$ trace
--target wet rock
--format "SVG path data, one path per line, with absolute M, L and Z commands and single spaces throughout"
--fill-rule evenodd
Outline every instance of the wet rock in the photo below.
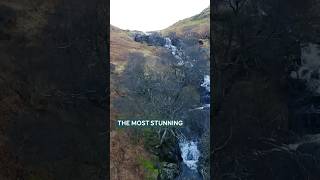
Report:
M 159 157 L 165 161 L 170 162 L 176 163 L 182 160 L 181 157 L 181 153 L 177 144 L 178 143 L 172 143 L 176 141 L 171 141 L 173 142 L 166 142 L 162 145 L 160 146 L 159 153 Z
M 164 46 L 166 42 L 165 40 L 166 39 L 162 37 L 158 34 L 153 34 L 149 36 L 149 40 L 148 43 L 153 45 L 160 46 Z
M 172 180 L 176 178 L 174 177 L 177 177 L 179 173 L 179 169 L 177 164 L 173 163 L 163 162 L 161 165 L 161 166 L 158 179 L 161 180 Z
M 148 40 L 148 36 L 143 34 L 137 34 L 134 36 L 134 40 L 137 42 L 147 42 Z
M 138 33 L 134 36 L 134 40 L 137 42 L 146 43 L 149 45 L 158 46 L 164 46 L 166 42 L 165 38 L 163 38 L 160 34 L 156 33 L 148 34 Z

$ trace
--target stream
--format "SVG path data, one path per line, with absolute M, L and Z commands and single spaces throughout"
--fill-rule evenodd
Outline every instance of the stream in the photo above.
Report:
M 208 130 L 209 126 L 210 112 L 210 76 L 207 74 L 202 74 L 203 79 L 199 81 L 200 96 L 200 100 L 199 104 L 195 107 L 186 112 L 187 116 L 191 114 L 194 116 L 200 117 L 201 122 L 196 122 L 196 125 L 191 123 L 180 129 L 183 135 L 178 139 L 180 148 L 182 161 L 180 164 L 180 173 L 176 179 L 177 180 L 202 180 L 203 178 L 199 170 L 199 161 L 201 156 L 200 145 L 201 144 L 200 140 L 201 134 L 204 130 L 204 129 Z M 145 42 L 150 45 L 157 46 L 161 46 L 165 48 L 170 51 L 174 58 L 177 60 L 175 64 L 177 66 L 184 66 L 188 68 L 195 68 L 194 63 L 197 59 L 191 59 L 187 56 L 183 49 L 173 45 L 172 40 L 168 37 L 164 37 L 157 35 L 153 35 L 150 33 L 140 33 L 135 35 L 134 39 L 138 42 Z
M 198 147 L 199 143 L 199 136 L 197 132 L 193 132 L 189 130 L 185 136 L 189 138 L 180 138 L 179 141 L 179 145 L 183 162 L 180 167 L 181 171 L 181 173 L 177 178 L 178 180 L 183 179 L 198 180 L 203 180 L 202 176 L 199 172 L 198 165 L 201 154 Z M 199 111 L 204 114 L 209 116 L 210 108 L 210 79 L 209 75 L 204 75 L 204 77 L 203 81 L 200 86 L 202 87 L 203 91 L 201 98 L 202 106 L 192 109 L 190 110 L 195 111 Z M 187 136 L 187 134 L 191 134 L 191 136 Z M 185 128 L 189 129 L 188 127 Z
M 179 138 L 179 145 L 183 161 L 180 166 L 181 174 L 175 179 L 179 180 L 181 179 L 198 180 L 203 180 L 202 176 L 198 170 L 198 165 L 201 154 L 198 147 L 199 143 L 199 138 L 197 132 L 190 132 L 190 130 L 183 135 L 188 138 Z M 193 111 L 201 111 L 201 113 L 206 113 L 209 117 L 210 101 L 210 75 L 203 75 L 203 82 L 199 83 L 201 91 L 200 100 L 202 106 L 190 110 Z M 176 46 L 172 45 L 171 38 L 165 37 L 166 42 L 164 47 L 171 51 L 171 53 L 178 61 L 176 65 L 181 66 L 185 65 L 192 69 L 195 66 L 191 62 L 186 60 L 183 50 L 177 48 Z M 185 128 L 189 129 L 188 127 Z

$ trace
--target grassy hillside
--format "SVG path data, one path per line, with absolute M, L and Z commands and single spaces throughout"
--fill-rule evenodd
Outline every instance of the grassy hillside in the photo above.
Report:
M 186 19 L 181 20 L 169 27 L 161 31 L 161 33 L 165 35 L 169 35 L 171 33 L 176 33 L 177 36 L 187 37 L 188 36 L 195 36 L 199 38 L 208 38 L 210 33 L 210 8 L 208 7 L 199 14 Z
M 122 30 L 114 26 L 110 26 L 110 61 L 112 68 L 110 76 L 110 93 L 111 91 L 110 100 L 111 101 L 110 108 L 110 125 L 111 129 L 110 142 L 110 161 L 111 179 L 128 179 L 126 180 L 143 179 L 148 175 L 143 165 L 140 161 L 140 159 L 150 159 L 150 156 L 143 146 L 143 141 L 134 142 L 127 140 L 132 138 L 129 131 L 116 130 L 114 126 L 117 118 L 122 115 L 119 109 L 115 108 L 115 101 L 122 96 L 126 95 L 124 90 L 117 87 L 119 82 L 123 78 L 122 74 L 124 70 L 130 62 L 130 55 L 133 53 L 140 53 L 151 61 L 158 58 L 156 55 L 159 50 L 154 47 L 149 46 L 134 41 L 129 31 Z
M 129 31 L 122 30 L 116 27 L 111 25 L 110 30 L 110 62 L 115 65 L 115 72 L 117 73 L 121 73 L 121 72 L 128 61 L 128 57 L 130 53 L 135 53 L 133 52 L 141 53 L 148 57 L 152 59 L 154 59 L 156 55 L 156 48 L 139 43 L 134 41 L 132 36 L 131 38 L 130 33 Z

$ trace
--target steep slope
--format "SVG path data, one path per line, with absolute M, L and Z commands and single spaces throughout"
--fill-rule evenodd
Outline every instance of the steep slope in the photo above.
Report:
M 113 179 L 122 178 L 131 179 L 135 179 L 135 177 L 155 179 L 158 175 L 162 178 L 174 177 L 177 171 L 175 170 L 177 159 L 181 159 L 177 144 L 175 137 L 167 138 L 165 145 L 162 146 L 157 136 L 147 130 L 143 131 L 131 130 L 133 129 L 120 130 L 115 128 L 115 122 L 117 118 L 124 117 L 132 118 L 144 114 L 149 111 L 148 106 L 153 104 L 145 104 L 141 107 L 138 107 L 143 99 L 138 97 L 128 89 L 133 87 L 140 88 L 136 85 L 142 83 L 135 76 L 143 76 L 146 72 L 159 74 L 156 76 L 161 78 L 161 74 L 169 71 L 168 66 L 170 64 L 174 65 L 180 57 L 187 58 L 190 66 L 198 65 L 195 59 L 198 59 L 200 64 L 203 63 L 195 72 L 199 69 L 199 74 L 190 78 L 188 83 L 196 82 L 183 89 L 182 97 L 187 96 L 189 101 L 195 102 L 199 101 L 199 95 L 196 87 L 200 86 L 203 77 L 203 73 L 208 71 L 209 43 L 209 8 L 197 15 L 181 21 L 164 30 L 157 32 L 151 32 L 146 34 L 138 31 L 127 31 L 111 26 L 110 32 L 111 76 L 111 120 L 110 124 L 111 128 L 111 175 Z M 129 100 L 125 101 L 126 98 L 137 102 L 131 105 Z M 159 89 L 166 89 L 165 82 Z M 193 174 L 189 172 L 189 176 L 191 175 L 198 179 L 197 175 Z M 145 72 L 141 75 L 139 69 Z M 121 139 L 131 139 L 122 142 Z M 169 84 L 174 87 L 178 85 L 173 84 Z M 147 83 L 144 87 L 148 87 Z M 167 78 L 172 80 L 172 77 Z M 126 87 L 125 83 L 129 84 Z M 188 152 L 188 147 L 185 151 Z
M 151 58 L 155 58 L 156 54 L 156 49 L 153 47 L 144 45 L 140 43 L 138 43 L 134 41 L 132 36 L 129 35 L 133 34 L 129 31 L 125 31 L 111 25 L 110 28 L 110 61 L 113 67 L 115 67 L 114 71 L 115 73 L 119 73 L 127 63 L 129 58 L 129 54 L 132 53 L 138 52 L 150 57 Z
M 199 14 L 186 19 L 181 20 L 169 27 L 163 30 L 160 32 L 164 35 L 168 35 L 171 33 L 175 33 L 176 35 L 181 37 L 181 36 L 185 37 L 190 36 L 201 38 L 205 38 L 209 37 L 210 33 L 210 8 L 208 7 Z
M 111 25 L 110 30 L 110 68 L 111 66 L 110 77 L 110 125 L 111 129 L 110 136 L 110 170 L 111 179 L 125 179 L 130 180 L 139 179 L 143 179 L 146 175 L 139 159 L 149 159 L 148 152 L 144 150 L 143 142 L 134 143 L 130 141 L 131 135 L 129 131 L 121 131 L 115 129 L 116 120 L 121 114 L 121 109 L 114 108 L 116 99 L 126 94 L 123 91 L 117 87 L 117 83 L 123 78 L 122 74 L 126 66 L 130 61 L 130 53 L 140 53 L 151 59 L 156 59 L 156 48 L 145 45 L 134 41 L 129 31 L 125 31 Z

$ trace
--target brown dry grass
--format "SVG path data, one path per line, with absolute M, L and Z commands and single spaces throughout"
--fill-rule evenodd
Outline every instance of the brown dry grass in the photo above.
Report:
M 129 180 L 144 179 L 144 169 L 139 162 L 139 158 L 149 159 L 148 157 L 148 153 L 143 147 L 142 141 L 137 144 L 132 144 L 130 141 L 130 135 L 125 131 L 112 131 L 110 137 L 111 138 L 110 143 L 110 164 L 111 180 Z
M 148 46 L 144 44 L 138 43 L 133 40 L 126 31 L 124 31 L 116 27 L 112 26 L 111 25 L 110 34 L 110 62 L 115 65 L 116 65 L 116 72 L 121 72 L 128 61 L 128 57 L 130 53 L 134 52 L 138 52 L 142 53 L 146 56 L 153 58 L 154 54 L 156 54 L 156 48 Z
M 115 70 L 116 74 L 111 74 L 110 85 L 111 90 L 110 95 L 110 125 L 111 129 L 110 136 L 110 178 L 113 180 L 129 180 L 144 179 L 144 169 L 140 163 L 138 157 L 148 159 L 149 154 L 144 148 L 143 142 L 140 142 L 134 145 L 131 141 L 130 132 L 126 130 L 119 130 L 115 129 L 115 125 L 117 117 L 120 113 L 113 105 L 113 101 L 118 98 L 121 92 L 114 92 L 115 83 L 117 83 L 121 77 L 121 73 L 127 64 L 129 59 L 129 54 L 135 52 L 139 52 L 143 54 L 150 59 L 156 59 L 157 49 L 134 41 L 127 32 L 113 26 L 111 26 L 110 33 L 110 63 L 115 64 Z

